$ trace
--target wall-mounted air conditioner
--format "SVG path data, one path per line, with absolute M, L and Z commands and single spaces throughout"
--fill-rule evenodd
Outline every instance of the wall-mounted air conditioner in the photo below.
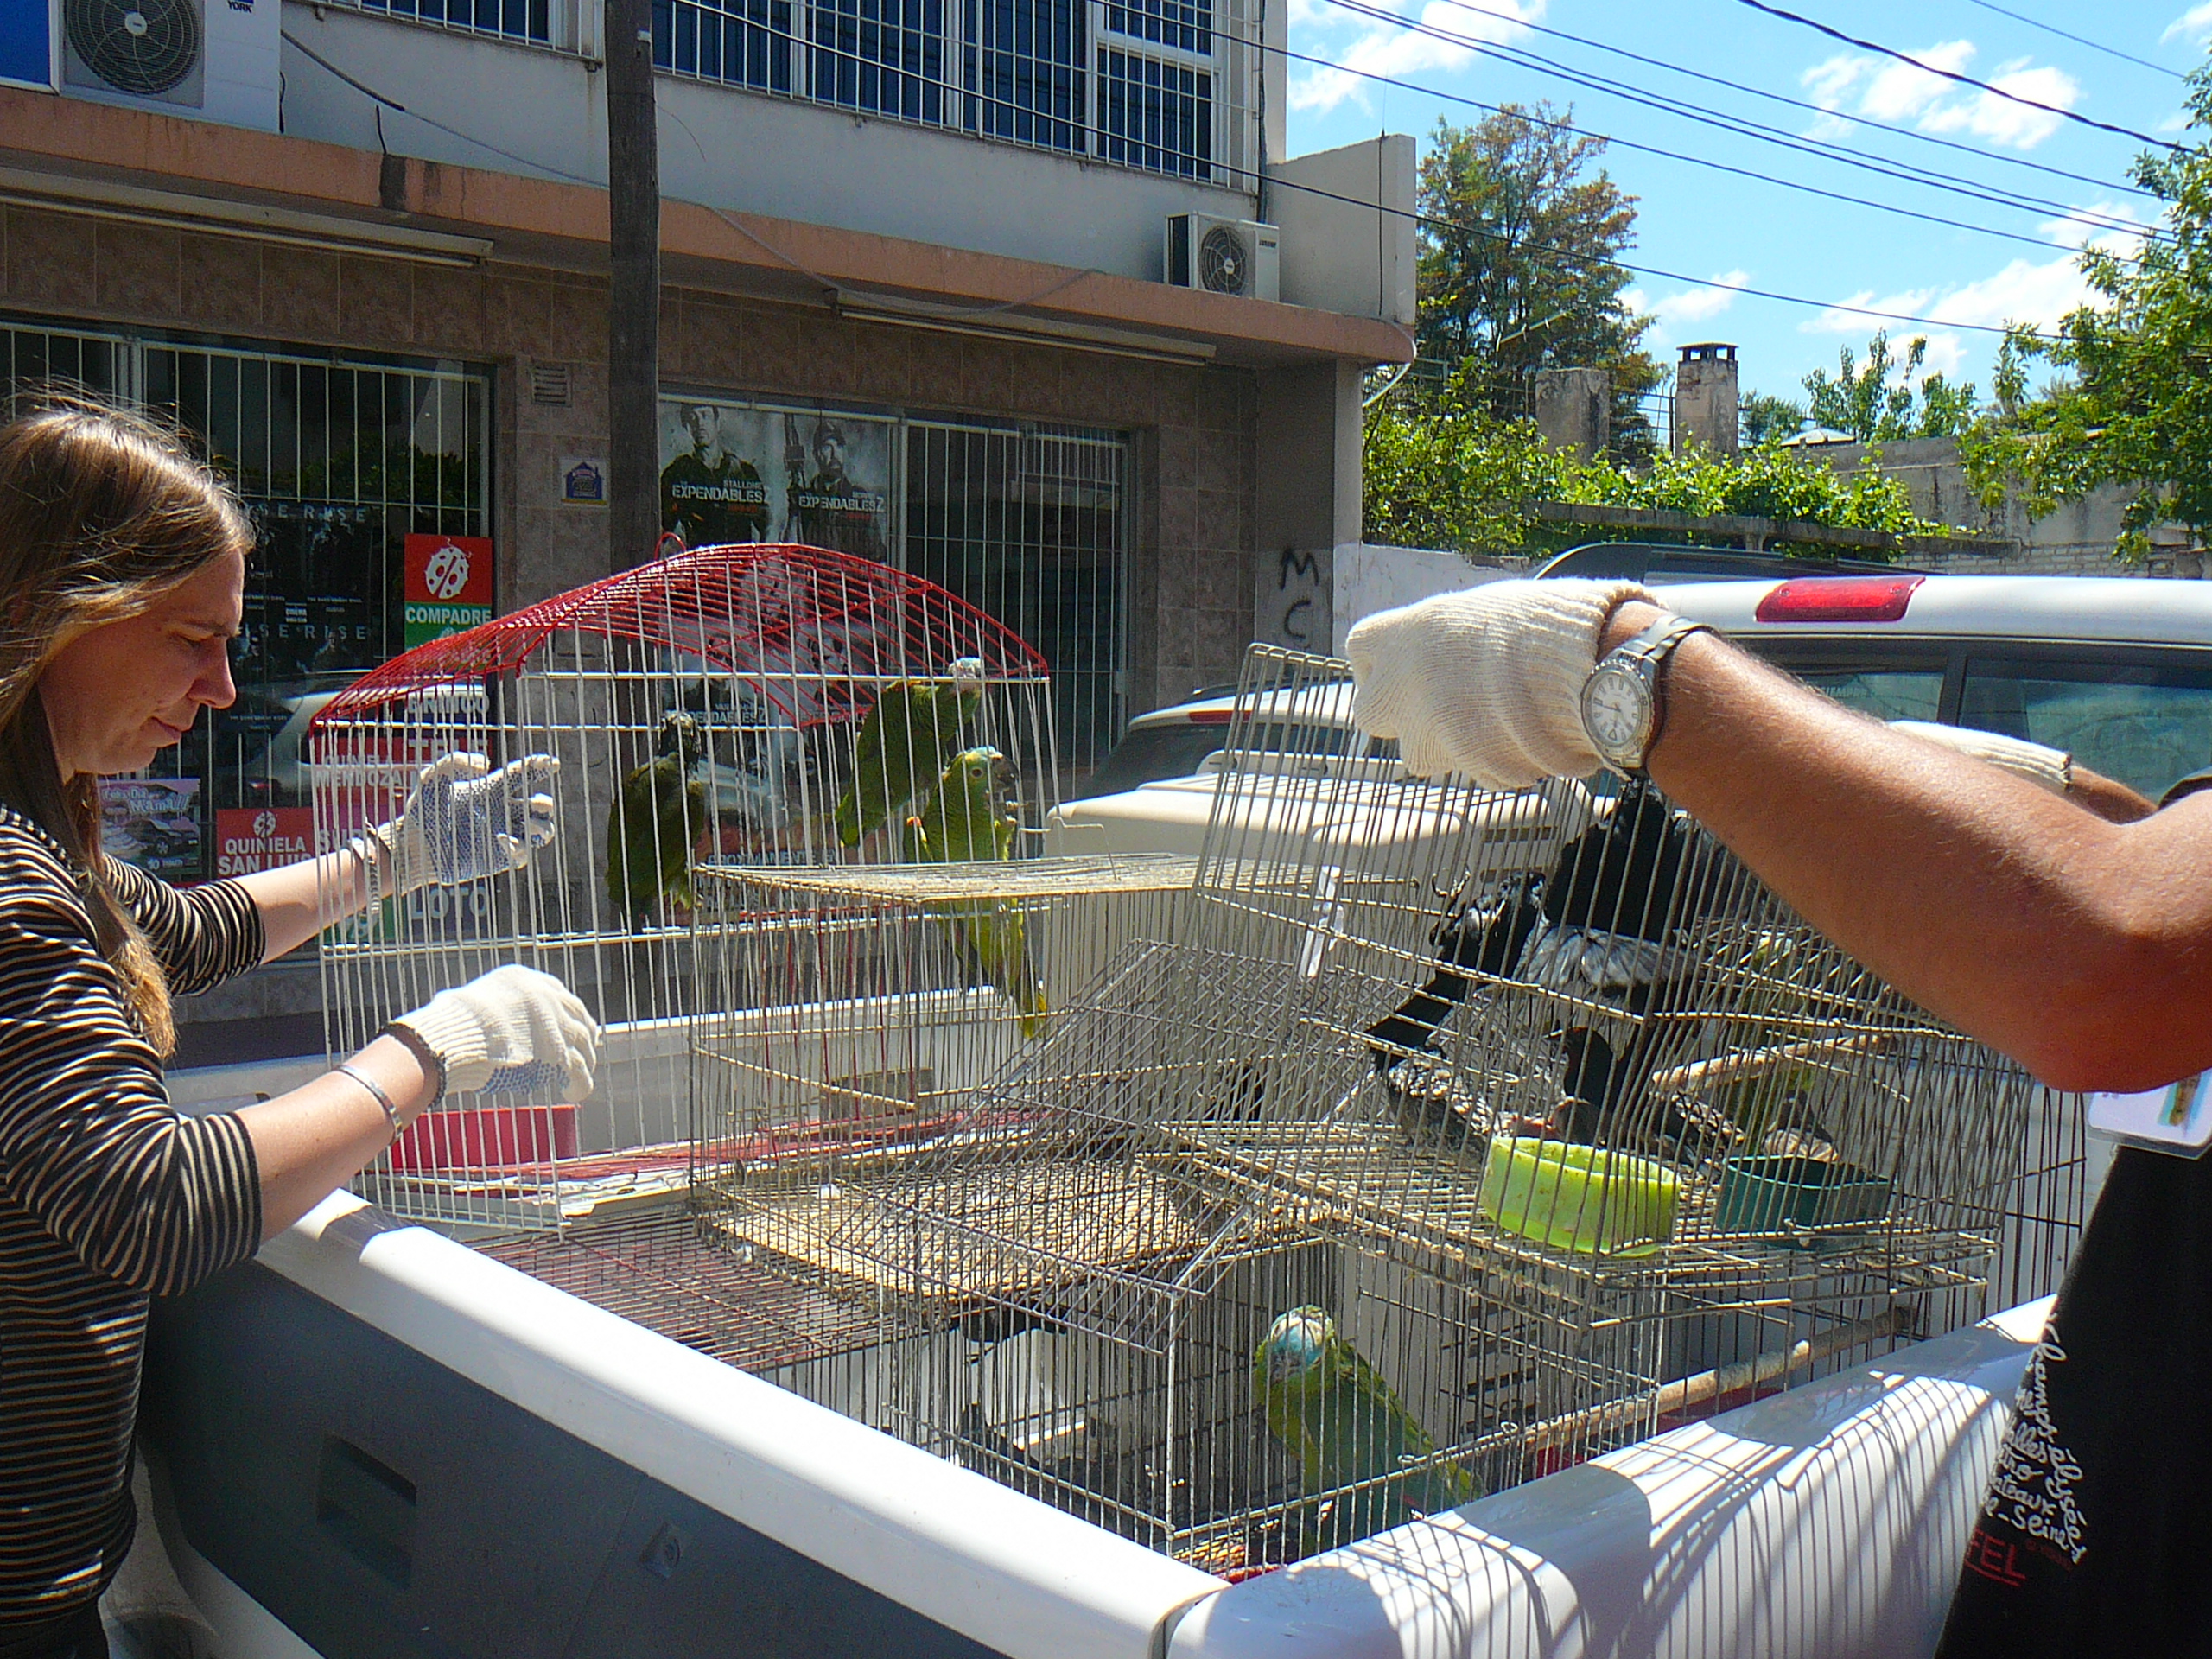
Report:
M 1277 227 L 1267 224 L 1192 213 L 1167 216 L 1164 240 L 1165 281 L 1173 285 L 1201 288 L 1217 293 L 1274 301 L 1280 298 L 1280 243 Z
M 63 92 L 91 99 L 270 130 L 278 128 L 281 0 L 53 0 L 60 13 Z

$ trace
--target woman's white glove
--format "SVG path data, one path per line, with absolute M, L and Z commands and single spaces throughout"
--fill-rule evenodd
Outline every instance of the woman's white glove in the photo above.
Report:
M 555 976 L 518 965 L 507 965 L 435 996 L 423 1007 L 390 1022 L 413 1035 L 439 1059 L 448 1091 L 523 1095 L 550 1090 L 563 1102 L 580 1104 L 591 1092 L 601 1030 L 582 1003 Z
M 526 756 L 493 772 L 486 756 L 466 753 L 448 754 L 422 771 L 401 817 L 364 832 L 383 894 L 404 894 L 432 882 L 452 885 L 524 867 L 535 849 L 550 841 L 555 832 L 555 804 L 551 792 L 560 766 L 557 759 L 542 754 Z
M 2018 738 L 1965 728 L 1914 721 L 1889 721 L 1892 728 L 2023 777 L 2056 794 L 2065 795 L 2072 781 L 2072 758 L 2069 753 Z
M 1580 694 L 1593 667 L 1604 626 L 1618 606 L 1629 599 L 1656 602 L 1649 590 L 1632 582 L 1563 578 L 1500 581 L 1369 617 L 1351 630 L 1346 648 L 1356 683 L 1354 721 L 1375 737 L 1397 738 L 1407 770 L 1426 777 L 1457 771 L 1485 788 L 1524 788 L 1547 777 L 1587 777 L 1602 765 L 1582 726 Z

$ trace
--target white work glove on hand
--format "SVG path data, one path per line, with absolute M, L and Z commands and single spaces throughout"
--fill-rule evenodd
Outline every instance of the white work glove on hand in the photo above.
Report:
M 1406 768 L 1422 777 L 1458 771 L 1486 789 L 1522 788 L 1548 777 L 1587 777 L 1602 765 L 1582 726 L 1580 701 L 1605 623 L 1617 606 L 1630 599 L 1656 602 L 1649 590 L 1632 582 L 1566 579 L 1500 581 L 1366 618 L 1351 631 L 1345 648 L 1356 682 L 1354 721 L 1375 737 L 1396 737 Z
M 518 964 L 493 970 L 462 986 L 441 992 L 423 1007 L 391 1022 L 411 1033 L 435 1055 L 443 1067 L 448 1091 L 524 1095 L 550 1089 L 563 1103 L 580 1103 L 590 1094 L 601 1032 L 582 1003 L 556 977 Z
M 486 756 L 454 753 L 423 769 L 400 817 L 363 832 L 370 855 L 378 867 L 380 893 L 402 895 L 429 883 L 453 885 L 526 866 L 533 850 L 553 838 L 556 805 L 550 791 L 560 767 L 557 759 L 540 754 L 524 757 L 493 772 Z
M 2064 795 L 2070 786 L 2072 758 L 2069 753 L 2022 739 L 1968 728 L 1915 721 L 1895 721 L 1889 722 L 1892 728 L 1936 743 L 2032 781 L 2055 794 Z

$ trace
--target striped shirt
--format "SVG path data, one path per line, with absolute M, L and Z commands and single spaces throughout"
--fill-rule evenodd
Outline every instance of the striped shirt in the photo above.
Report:
M 118 977 L 98 950 L 86 904 L 60 846 L 26 819 L 0 807 L 0 1629 L 57 1617 L 100 1594 L 121 1563 L 135 1529 L 129 1465 L 149 1298 L 181 1292 L 257 1249 L 261 1227 L 260 1184 L 245 1127 L 234 1115 L 185 1119 L 168 1103 L 160 1063 L 128 1012 Z M 259 963 L 265 941 L 258 909 L 239 885 L 226 880 L 181 893 L 129 867 L 115 866 L 114 884 L 180 995 L 205 988 Z

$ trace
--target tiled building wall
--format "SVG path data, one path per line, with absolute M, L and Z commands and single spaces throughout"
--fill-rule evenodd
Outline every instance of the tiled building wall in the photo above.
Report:
M 557 475 L 562 456 L 606 453 L 605 283 L 589 275 L 502 264 L 467 269 L 321 251 L 10 207 L 0 210 L 0 305 L 30 314 L 231 335 L 264 341 L 483 359 L 499 363 L 498 518 L 504 608 L 603 575 L 609 567 L 603 513 L 560 504 Z M 1239 368 L 1191 367 L 853 321 L 821 311 L 671 286 L 663 304 L 662 375 L 669 385 L 822 398 L 1122 429 L 1135 434 L 1139 478 L 1133 538 L 1129 709 L 1135 712 L 1182 696 L 1194 684 L 1233 679 L 1251 629 L 1254 377 Z M 570 367 L 570 404 L 550 408 L 529 402 L 527 370 L 534 360 Z

